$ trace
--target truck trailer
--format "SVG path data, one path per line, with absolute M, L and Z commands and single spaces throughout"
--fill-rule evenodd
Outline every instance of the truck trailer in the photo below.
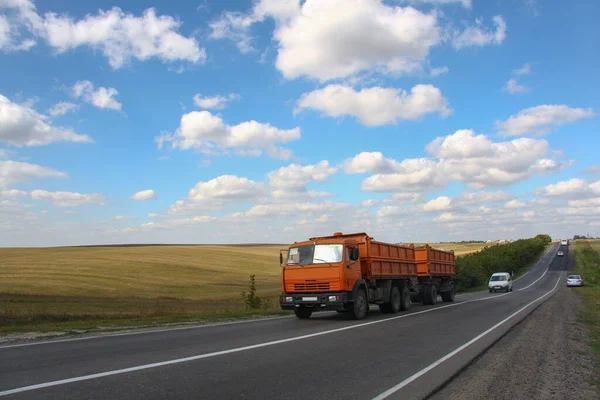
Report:
M 280 305 L 283 310 L 293 310 L 296 316 L 301 319 L 309 318 L 314 311 L 333 310 L 340 312 L 347 312 L 355 319 L 363 319 L 369 311 L 369 304 L 377 304 L 383 313 L 393 313 L 408 310 L 413 302 L 421 302 L 427 305 L 435 304 L 438 300 L 438 293 L 446 303 L 454 301 L 455 287 L 454 280 L 455 274 L 454 253 L 425 246 L 417 249 L 412 245 L 400 245 L 376 241 L 366 233 L 344 234 L 336 231 L 332 236 L 314 237 L 306 241 L 293 243 L 287 250 L 287 258 L 280 252 L 280 262 L 282 266 L 282 293 L 280 297 Z

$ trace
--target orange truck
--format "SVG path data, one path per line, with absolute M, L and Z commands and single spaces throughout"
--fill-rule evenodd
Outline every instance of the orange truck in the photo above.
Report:
M 419 248 L 376 241 L 366 233 L 345 234 L 337 232 L 331 236 L 311 238 L 307 241 L 293 243 L 287 250 L 286 259 L 280 252 L 280 262 L 282 266 L 282 293 L 280 297 L 280 305 L 283 310 L 293 310 L 299 319 L 309 318 L 314 311 L 333 310 L 340 312 L 347 312 L 355 319 L 363 319 L 369 311 L 369 304 L 377 304 L 383 313 L 393 313 L 408 310 L 412 302 L 421 302 L 427 305 L 436 304 L 439 294 L 444 302 L 454 302 L 455 286 L 455 260 L 453 251 L 434 249 L 427 245 Z

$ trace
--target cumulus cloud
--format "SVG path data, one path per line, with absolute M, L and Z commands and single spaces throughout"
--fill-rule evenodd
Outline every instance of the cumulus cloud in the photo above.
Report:
M 522 85 L 518 84 L 517 80 L 513 78 L 510 78 L 503 90 L 511 94 L 526 93 L 530 91 L 530 89 Z
M 567 124 L 576 122 L 582 119 L 595 117 L 595 114 L 591 108 L 586 109 L 580 108 L 571 108 L 565 105 L 543 105 L 521 110 L 518 114 L 510 116 L 507 121 L 496 121 L 496 128 L 502 136 L 514 136 L 527 134 L 544 135 L 550 132 L 552 128 Z
M 245 122 L 232 126 L 227 124 L 218 116 L 206 111 L 193 111 L 182 116 L 179 128 L 172 134 L 165 133 L 155 139 L 160 149 L 165 143 L 170 142 L 173 148 L 188 149 L 197 149 L 206 153 L 220 153 L 233 150 L 242 155 L 255 156 L 261 155 L 265 151 L 272 158 L 289 159 L 292 155 L 290 150 L 281 147 L 278 145 L 299 139 L 301 135 L 300 128 L 296 128 L 285 130 L 274 127 L 267 123 L 260 123 L 253 120 Z
M 409 93 L 401 89 L 376 87 L 366 88 L 356 91 L 350 86 L 335 84 L 302 95 L 298 101 L 296 110 L 311 109 L 321 112 L 325 115 L 332 117 L 352 116 L 358 119 L 361 124 L 369 126 L 379 126 L 389 124 L 395 124 L 400 120 L 417 120 L 428 114 L 437 113 L 443 116 L 449 115 L 451 111 L 448 106 L 448 102 L 439 89 L 432 85 L 426 85 L 420 84 L 413 87 Z
M 241 96 L 235 93 L 232 93 L 227 96 L 218 95 L 216 96 L 204 96 L 204 97 L 199 94 L 194 95 L 193 100 L 195 105 L 200 108 L 207 109 L 224 109 L 228 103 L 232 101 L 241 99 Z
M 441 196 L 437 198 L 429 201 L 423 205 L 423 210 L 427 212 L 433 212 L 449 210 L 452 206 L 452 199 L 446 196 Z
M 498 15 L 493 17 L 495 29 L 492 29 L 483 27 L 483 23 L 480 19 L 476 20 L 476 24 L 472 26 L 469 26 L 461 32 L 455 31 L 452 41 L 454 48 L 459 49 L 467 47 L 481 47 L 492 44 L 502 44 L 505 38 L 507 26 L 502 16 Z
M 38 200 L 51 201 L 56 207 L 77 207 L 83 205 L 90 204 L 105 205 L 106 200 L 106 196 L 98 193 L 84 194 L 76 192 L 69 192 L 61 191 L 51 192 L 43 190 L 33 190 L 30 195 L 33 200 Z
M 69 112 L 75 111 L 78 107 L 78 105 L 73 103 L 67 102 L 59 102 L 49 109 L 48 112 L 51 116 L 60 116 L 65 114 Z
M 206 58 L 206 51 L 198 45 L 196 38 L 182 36 L 178 31 L 182 24 L 179 20 L 167 15 L 157 15 L 155 8 L 146 9 L 141 16 L 123 12 L 118 6 L 106 11 L 100 9 L 95 15 L 89 14 L 78 20 L 63 14 L 49 12 L 42 16 L 37 13 L 34 3 L 29 0 L 8 3 L 8 7 L 17 10 L 16 22 L 29 31 L 32 36 L 43 39 L 60 54 L 81 47 L 88 47 L 103 54 L 113 68 L 117 69 L 127 64 L 134 59 L 142 61 L 155 58 L 165 63 L 181 62 L 202 63 Z
M 472 0 L 400 0 L 404 3 L 414 5 L 424 4 L 428 4 L 437 6 L 454 4 L 458 4 L 462 5 L 465 9 L 472 9 Z
M 22 105 L 14 103 L 4 96 L 0 94 L 0 141 L 15 146 L 40 146 L 59 141 L 67 141 L 79 143 L 92 143 L 93 141 L 89 136 L 77 134 L 72 130 L 68 128 L 56 127 L 51 124 L 48 117 L 37 112 L 28 105 Z
M 551 184 L 536 190 L 534 194 L 541 196 L 570 199 L 575 199 L 587 197 L 600 197 L 600 180 L 595 182 L 590 183 L 578 178 L 573 178 L 569 180 L 557 182 L 556 184 Z
M 131 196 L 130 197 L 131 199 L 136 200 L 151 200 L 159 198 L 159 194 L 155 191 L 151 189 L 146 189 L 148 190 L 144 190 L 137 192 Z
M 27 183 L 33 179 L 50 178 L 68 178 L 67 174 L 50 168 L 24 162 L 10 161 L 0 161 L 0 188 L 9 186 L 16 183 Z
M 292 164 L 288 166 L 280 168 L 267 174 L 269 180 L 269 184 L 273 190 L 273 198 L 280 199 L 292 198 L 296 199 L 307 196 L 310 197 L 326 197 L 332 194 L 307 190 L 307 185 L 311 182 L 318 182 L 323 183 L 331 175 L 337 172 L 337 168 L 330 166 L 328 161 L 324 160 L 314 165 L 303 165 Z
M 286 78 L 293 79 L 304 76 L 324 81 L 351 76 L 363 71 L 376 69 L 395 73 L 410 72 L 420 69 L 431 48 L 442 42 L 442 35 L 435 13 L 427 14 L 410 7 L 389 6 L 378 0 L 306 0 L 301 6 L 299 0 L 258 0 L 249 14 L 227 12 L 219 20 L 211 22 L 212 38 L 228 38 L 236 41 L 241 52 L 253 51 L 250 29 L 253 24 L 271 18 L 275 20 L 276 26 L 273 37 L 278 46 L 276 66 Z
M 527 207 L 527 204 L 523 202 L 516 199 L 515 199 L 508 201 L 504 206 L 504 208 L 509 209 L 519 209 Z
M 101 87 L 95 88 L 94 84 L 91 81 L 85 80 L 83 81 L 78 81 L 72 88 L 73 95 L 77 98 L 83 98 L 84 101 L 100 109 L 110 109 L 120 111 L 122 108 L 122 104 L 117 101 L 114 97 L 120 93 L 114 88 L 109 88 Z
M 374 174 L 362 183 L 362 190 L 381 192 L 420 192 L 441 189 L 453 181 L 461 182 L 473 188 L 479 189 L 496 186 L 504 186 L 528 179 L 535 175 L 549 174 L 560 170 L 566 164 L 546 158 L 550 152 L 548 141 L 540 139 L 521 138 L 506 142 L 494 143 L 484 135 L 476 135 L 472 130 L 460 130 L 451 135 L 437 138 L 426 146 L 426 149 L 434 158 L 406 159 L 400 162 L 384 158 L 381 153 L 363 153 L 344 163 L 344 170 L 348 173 L 370 172 Z

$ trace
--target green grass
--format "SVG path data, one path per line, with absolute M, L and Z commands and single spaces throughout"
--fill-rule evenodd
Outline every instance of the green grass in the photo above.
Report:
M 179 322 L 235 318 L 280 313 L 277 296 L 280 292 L 281 269 L 279 263 L 279 251 L 285 245 L 258 245 L 232 246 L 136 246 L 40 248 L 0 248 L 0 333 L 31 331 L 82 330 Z M 246 313 L 240 293 L 248 289 L 249 277 L 256 274 L 257 295 L 270 300 L 270 304 L 259 312 Z M 443 244 L 432 245 L 463 252 L 480 250 L 483 244 Z
M 590 338 L 590 343 L 595 354 L 596 364 L 596 370 L 594 382 L 600 393 L 600 240 L 579 240 L 575 242 L 575 272 L 582 276 L 584 280 L 584 288 L 573 288 L 583 301 L 583 309 L 580 314 L 580 319 L 587 327 Z

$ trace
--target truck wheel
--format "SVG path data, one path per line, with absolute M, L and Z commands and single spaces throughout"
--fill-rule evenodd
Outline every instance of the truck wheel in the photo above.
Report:
M 401 295 L 399 290 L 397 286 L 393 286 L 391 290 L 390 297 L 390 308 L 392 313 L 396 313 L 400 311 L 401 307 Z
M 368 308 L 369 307 L 366 294 L 364 290 L 360 289 L 357 294 L 356 300 L 352 303 L 349 311 L 353 319 L 359 320 L 364 318 L 366 316 Z
M 309 319 L 312 313 L 312 309 L 304 305 L 301 305 L 301 306 L 294 309 L 294 312 L 296 316 L 300 319 Z
M 438 297 L 437 287 L 434 285 L 430 285 L 431 289 L 430 290 L 430 297 L 429 301 L 430 305 L 434 305 L 437 303 Z
M 409 290 L 407 286 L 403 286 L 400 294 L 401 298 L 400 310 L 402 311 L 406 311 L 410 308 L 411 304 L 411 295 Z
M 430 300 L 431 297 L 430 292 L 431 285 L 426 285 L 422 287 L 421 292 L 421 298 L 423 305 L 431 305 Z
M 442 300 L 445 302 L 453 302 L 455 297 L 455 289 L 453 285 L 451 289 L 451 290 L 444 292 L 441 293 Z

